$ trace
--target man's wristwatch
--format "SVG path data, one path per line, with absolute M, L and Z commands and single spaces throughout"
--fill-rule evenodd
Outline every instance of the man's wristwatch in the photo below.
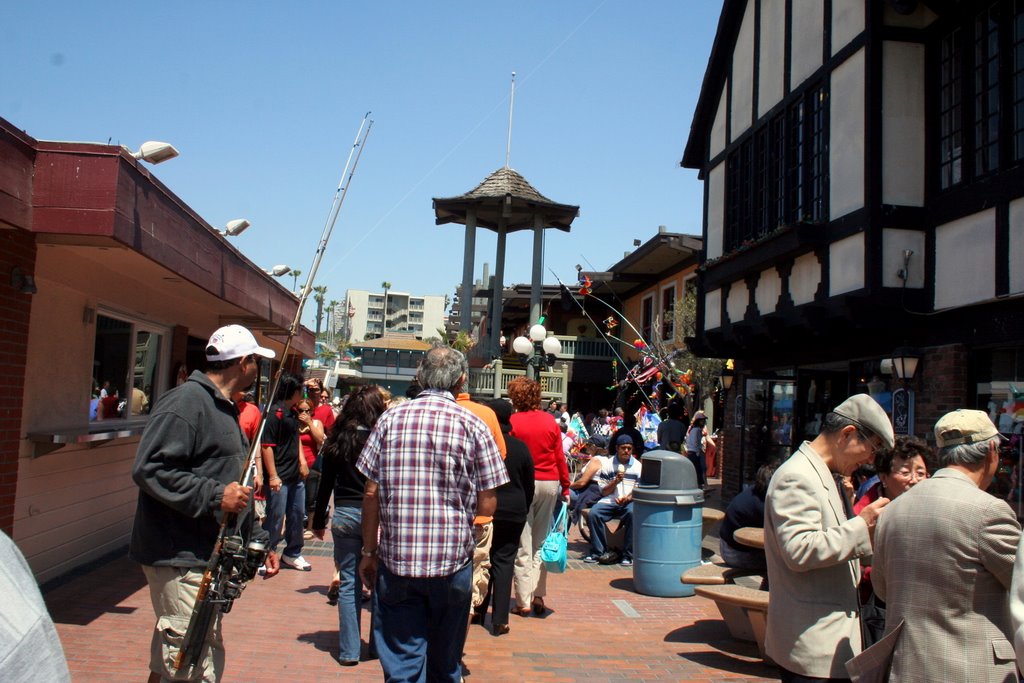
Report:
M 372 550 L 361 549 L 361 555 L 364 557 L 372 557 L 376 556 L 377 552 L 376 548 Z

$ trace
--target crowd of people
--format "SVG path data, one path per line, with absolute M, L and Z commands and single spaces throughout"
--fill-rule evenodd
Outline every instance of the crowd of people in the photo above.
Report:
M 177 671 L 179 650 L 223 516 L 230 516 L 245 539 L 265 543 L 268 550 L 261 572 L 272 578 L 282 567 L 310 571 L 302 552 L 308 538 L 333 539 L 334 577 L 328 595 L 338 608 L 338 662 L 346 667 L 377 658 L 387 680 L 460 681 L 467 672 L 461 663 L 469 624 L 488 621 L 495 637 L 510 632 L 510 615 L 543 615 L 550 611 L 541 547 L 561 506 L 570 504 L 574 521 L 589 504 L 589 563 L 632 564 L 632 495 L 641 476 L 644 441 L 631 415 L 603 411 L 587 418 L 586 466 L 575 480 L 570 480 L 564 427 L 577 418 L 556 402 L 542 409 L 540 384 L 524 377 L 509 382 L 507 399 L 476 403 L 463 390 L 469 371 L 462 353 L 437 344 L 425 356 L 409 396 L 396 398 L 376 386 L 359 386 L 337 406 L 319 381 L 284 373 L 259 435 L 260 412 L 244 397 L 257 375 L 259 357 L 273 358 L 244 327 L 222 327 L 208 340 L 206 372 L 195 372 L 155 404 L 132 471 L 140 492 L 129 554 L 143 566 L 157 619 L 151 645 L 150 680 L 220 680 L 225 652 L 217 616 L 195 670 Z M 936 451 L 920 438 L 896 436 L 886 413 L 868 394 L 848 398 L 824 416 L 818 436 L 801 444 L 785 462 L 763 462 L 752 484 L 730 502 L 721 530 L 720 554 L 727 565 L 762 573 L 770 593 L 765 649 L 786 681 L 848 680 L 848 670 L 882 657 L 898 681 L 1017 681 L 1014 641 L 1024 656 L 1024 564 L 1018 520 L 1006 503 L 983 492 L 998 468 L 999 433 L 984 411 L 955 410 L 934 425 Z M 670 404 L 658 430 L 658 447 L 686 455 L 701 487 L 706 486 L 704 453 L 715 445 L 701 410 L 688 417 L 680 404 Z M 763 553 L 735 541 L 732 533 L 745 526 L 764 526 Z M 260 440 L 252 487 L 239 483 L 254 439 Z M 617 518 L 625 533 L 621 550 L 608 548 L 607 523 Z M 368 644 L 360 639 L 361 613 L 366 598 L 371 612 Z M 874 472 L 855 483 L 869 463 Z
M 259 573 L 270 579 L 282 569 L 312 570 L 302 551 L 310 538 L 325 539 L 329 528 L 333 543 L 334 575 L 327 597 L 338 609 L 338 662 L 346 667 L 377 658 L 388 680 L 459 680 L 467 673 L 461 661 L 469 623 L 489 623 L 495 637 L 510 632 L 509 615 L 546 615 L 546 569 L 539 552 L 556 513 L 569 500 L 570 482 L 563 434 L 570 417 L 565 406 L 553 402 L 542 410 L 540 384 L 522 377 L 510 383 L 508 399 L 476 403 L 462 389 L 469 376 L 465 356 L 450 347 L 436 344 L 421 362 L 414 387 L 402 398 L 370 384 L 335 402 L 319 380 L 283 372 L 265 417 L 247 393 L 256 377 L 259 357 L 273 358 L 244 327 L 233 325 L 217 330 L 207 343 L 207 370 L 194 372 L 155 405 L 132 471 L 140 492 L 130 555 L 144 566 L 157 619 L 151 647 L 150 680 L 220 680 L 224 669 L 224 647 L 217 615 L 196 667 L 179 671 L 178 656 L 205 570 L 220 533 L 219 523 L 228 514 L 247 543 L 254 540 L 269 549 Z M 630 425 L 609 414 L 594 435 L 629 440 Z M 364 646 L 360 636 L 363 602 L 370 599 L 370 641 Z M 251 485 L 240 484 L 246 461 L 252 469 Z

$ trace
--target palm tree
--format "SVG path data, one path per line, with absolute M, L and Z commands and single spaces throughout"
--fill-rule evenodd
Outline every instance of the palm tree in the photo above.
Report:
M 387 333 L 388 299 L 388 293 L 392 285 L 389 281 L 382 281 L 381 286 L 384 290 L 384 307 L 383 330 L 382 336 Z
M 297 281 L 298 277 L 302 274 L 302 271 L 298 269 L 292 269 L 291 273 L 293 277 L 293 293 L 297 288 Z
M 315 331 L 316 335 L 320 335 L 325 297 L 327 290 L 326 286 L 321 285 L 313 288 L 314 293 L 314 298 L 317 304 L 316 321 Z
M 330 300 L 327 305 L 328 309 L 329 323 L 328 330 L 330 337 L 331 343 L 333 346 L 336 329 L 336 310 L 339 302 L 336 300 Z

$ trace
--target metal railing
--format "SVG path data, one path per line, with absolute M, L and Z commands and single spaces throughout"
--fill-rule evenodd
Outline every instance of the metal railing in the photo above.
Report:
M 555 335 L 563 347 L 557 358 L 564 360 L 610 360 L 616 358 L 615 354 L 604 339 L 570 336 Z
M 505 368 L 503 362 L 499 359 L 492 362 L 489 367 L 479 368 L 470 368 L 468 392 L 474 395 L 481 395 L 496 398 L 508 397 L 507 385 L 512 379 L 526 375 L 525 369 Z M 567 400 L 568 376 L 568 367 L 562 363 L 555 371 L 541 371 L 539 378 L 541 386 L 542 398 L 563 401 Z

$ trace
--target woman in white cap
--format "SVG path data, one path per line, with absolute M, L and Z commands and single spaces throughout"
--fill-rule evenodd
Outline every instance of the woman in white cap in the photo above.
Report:
M 685 438 L 686 456 L 694 466 L 698 480 L 698 486 L 702 489 L 706 488 L 705 463 L 705 455 L 706 441 L 712 439 L 706 428 L 707 418 L 703 411 L 698 410 L 693 417 Z

